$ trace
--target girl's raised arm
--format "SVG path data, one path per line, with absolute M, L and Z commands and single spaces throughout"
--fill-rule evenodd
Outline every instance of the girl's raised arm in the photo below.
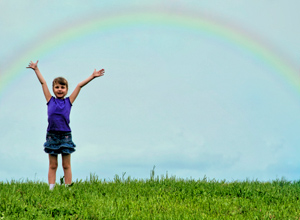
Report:
M 83 87 L 95 78 L 99 77 L 104 75 L 104 69 L 102 69 L 98 71 L 95 69 L 92 75 L 83 81 L 79 83 L 75 89 L 69 97 L 71 103 L 73 103 L 77 97 L 82 87 Z
M 34 63 L 31 61 L 28 66 L 28 67 L 25 68 L 30 68 L 34 70 L 42 86 L 43 92 L 47 102 L 49 102 L 49 101 L 51 98 L 52 97 L 45 80 L 39 70 L 38 65 L 37 67 L 38 61 L 35 63 Z

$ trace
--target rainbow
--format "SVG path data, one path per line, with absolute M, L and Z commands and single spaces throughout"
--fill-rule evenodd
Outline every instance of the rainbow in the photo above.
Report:
M 165 10 L 158 10 L 144 9 L 122 13 L 118 13 L 91 17 L 75 22 L 70 26 L 64 26 L 46 33 L 26 49 L 19 51 L 16 59 L 8 65 L 0 74 L 0 97 L 5 89 L 16 79 L 25 74 L 24 70 L 30 60 L 36 57 L 40 58 L 68 42 L 82 37 L 87 36 L 99 31 L 104 33 L 109 30 L 121 28 L 128 28 L 134 26 L 168 26 L 186 29 L 210 36 L 215 39 L 221 39 L 232 46 L 240 48 L 246 53 L 250 54 L 255 59 L 259 60 L 278 76 L 287 84 L 292 87 L 299 96 L 300 92 L 300 77 L 297 71 L 292 64 L 285 59 L 271 47 L 257 38 L 241 29 L 231 24 L 226 23 L 221 19 L 203 14 L 192 14 L 189 12 L 177 12 Z

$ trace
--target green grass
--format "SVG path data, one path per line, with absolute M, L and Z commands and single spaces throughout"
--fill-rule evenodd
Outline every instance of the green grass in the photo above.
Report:
M 266 182 L 252 181 L 238 181 L 232 182 L 209 180 L 205 178 L 199 180 L 189 179 L 182 179 L 166 176 L 154 177 L 154 169 L 149 179 L 139 180 L 123 176 L 117 176 L 111 181 L 102 180 L 92 174 L 88 180 L 77 180 L 72 187 L 67 188 L 63 185 L 57 185 L 53 191 L 49 190 L 48 184 L 36 181 L 22 181 L 0 182 L 0 219 L 181 219 L 296 219 L 300 219 L 300 203 L 299 199 L 300 181 L 291 182 L 284 179 Z

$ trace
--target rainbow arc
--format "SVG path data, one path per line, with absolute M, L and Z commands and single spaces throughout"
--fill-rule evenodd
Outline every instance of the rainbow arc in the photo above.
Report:
M 4 69 L 0 76 L 0 96 L 7 87 L 17 78 L 24 74 L 24 69 L 30 60 L 36 57 L 40 58 L 67 43 L 73 40 L 101 32 L 105 33 L 107 31 L 120 28 L 127 28 L 135 26 L 164 26 L 182 28 L 193 31 L 197 31 L 201 34 L 209 35 L 223 40 L 234 47 L 240 47 L 245 53 L 249 53 L 253 58 L 259 60 L 273 72 L 281 77 L 283 82 L 290 85 L 300 96 L 300 77 L 297 71 L 292 64 L 285 59 L 273 49 L 267 46 L 259 40 L 251 35 L 233 25 L 228 24 L 217 18 L 201 14 L 192 15 L 188 13 L 179 12 L 181 13 L 159 10 L 152 11 L 146 10 L 141 12 L 136 11 L 116 14 L 105 16 L 92 17 L 76 22 L 70 26 L 63 26 L 40 37 L 38 42 L 35 42 L 34 46 L 27 50 L 19 51 L 18 57 Z

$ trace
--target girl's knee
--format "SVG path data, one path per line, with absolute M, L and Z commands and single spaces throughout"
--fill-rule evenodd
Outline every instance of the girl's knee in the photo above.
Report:
M 71 167 L 70 163 L 63 163 L 62 166 L 64 170 L 70 169 Z
M 64 170 L 70 169 L 71 168 L 71 164 L 70 155 L 63 155 L 62 158 L 62 166 Z
M 55 170 L 57 169 L 58 165 L 57 163 L 50 163 L 49 166 L 50 169 Z
M 53 170 L 56 170 L 58 166 L 57 157 L 57 156 L 49 154 L 49 168 Z

